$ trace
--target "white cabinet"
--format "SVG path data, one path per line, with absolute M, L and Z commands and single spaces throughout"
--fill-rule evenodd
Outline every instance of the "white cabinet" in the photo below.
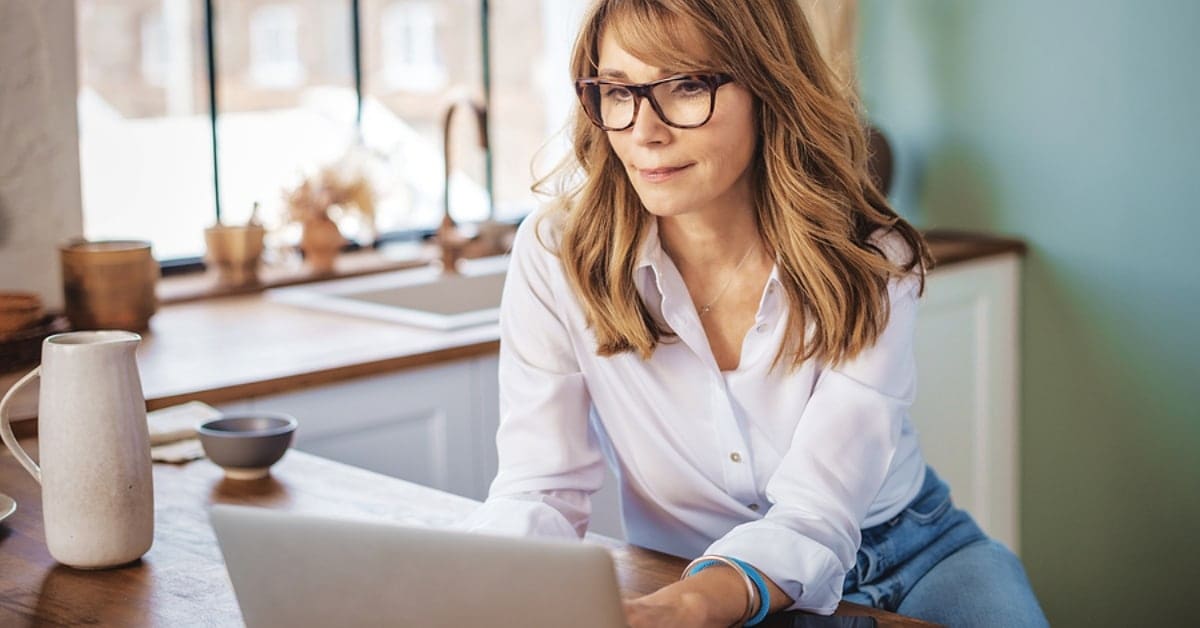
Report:
M 498 356 L 490 355 L 362 378 L 223 405 L 222 409 L 265 410 L 289 413 L 299 421 L 294 447 L 305 452 L 483 501 L 498 468 L 495 438 L 499 420 L 498 397 Z M 602 505 L 592 529 L 599 533 L 619 536 L 621 532 L 614 482 L 610 479 L 599 501 Z
M 910 413 L 919 432 L 925 458 L 950 485 L 956 505 L 967 510 L 987 533 L 1018 552 L 1018 337 L 1019 255 L 1009 254 L 952 265 L 930 273 L 920 306 L 916 336 L 916 356 L 918 368 L 918 397 Z
M 479 454 L 478 459 L 477 482 L 474 497 L 481 500 L 485 499 L 489 487 L 497 472 L 498 466 L 498 454 L 496 446 L 496 435 L 499 424 L 498 355 L 493 355 L 472 360 L 472 376 L 474 384 L 472 399 L 478 406 L 478 414 L 480 418 L 480 428 L 475 435 L 475 447 Z
M 254 399 L 254 409 L 285 412 L 296 417 L 299 423 L 295 444 L 296 449 L 479 500 L 486 496 L 486 485 L 482 480 L 495 453 L 489 453 L 480 434 L 492 428 L 484 428 L 483 412 L 495 413 L 495 404 L 482 402 L 480 377 L 488 370 L 495 376 L 495 357 L 485 357 L 390 373 Z

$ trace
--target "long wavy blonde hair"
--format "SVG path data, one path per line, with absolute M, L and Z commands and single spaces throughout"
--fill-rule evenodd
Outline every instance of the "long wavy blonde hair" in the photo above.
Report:
M 793 369 L 810 358 L 836 365 L 874 344 L 889 320 L 887 282 L 891 277 L 926 268 L 933 263 L 921 234 L 895 213 L 868 173 L 865 132 L 853 91 L 838 84 L 821 55 L 797 0 L 596 0 L 587 13 L 569 64 L 574 78 L 596 75 L 600 37 L 608 31 L 623 48 L 646 63 L 681 71 L 715 71 L 730 74 L 754 96 L 760 146 L 751 165 L 756 215 L 761 237 L 779 267 L 779 277 L 790 305 L 786 338 L 775 359 Z M 533 188 L 544 192 L 549 181 L 568 182 L 556 192 L 561 231 L 557 253 L 595 335 L 599 356 L 635 351 L 647 359 L 659 342 L 674 336 L 670 329 L 655 320 L 637 292 L 634 279 L 637 256 L 653 216 L 644 207 L 604 133 L 590 123 L 580 107 L 573 121 L 573 155 Z M 899 233 L 913 253 L 904 264 L 894 264 L 870 239 L 880 230 Z M 698 42 L 706 54 L 696 55 Z

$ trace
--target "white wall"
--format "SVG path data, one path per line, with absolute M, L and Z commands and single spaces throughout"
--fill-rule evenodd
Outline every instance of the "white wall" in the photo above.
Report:
M 76 102 L 77 93 L 74 0 L 0 0 L 0 291 L 19 290 L 39 292 L 49 308 L 58 309 L 63 305 L 57 245 L 67 238 L 82 234 L 82 220 Z

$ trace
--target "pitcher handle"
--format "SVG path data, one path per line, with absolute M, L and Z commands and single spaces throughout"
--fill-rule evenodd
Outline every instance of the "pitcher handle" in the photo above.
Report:
M 0 401 L 0 438 L 6 446 L 10 449 L 17 460 L 40 484 L 41 480 L 40 468 L 20 446 L 12 430 L 8 413 L 8 404 L 17 391 L 34 378 L 40 375 L 40 365 L 24 376 L 13 385 Z

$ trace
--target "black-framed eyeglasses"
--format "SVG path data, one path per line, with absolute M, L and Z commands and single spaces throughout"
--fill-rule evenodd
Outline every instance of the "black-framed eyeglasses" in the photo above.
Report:
M 717 88 L 734 80 L 731 76 L 724 74 L 688 74 L 672 76 L 647 83 L 635 84 L 594 77 L 575 79 L 575 87 L 585 113 L 593 124 L 606 131 L 620 131 L 630 128 L 636 119 L 642 98 L 646 99 L 662 121 L 669 126 L 682 129 L 698 128 L 708 122 L 713 113 Z

